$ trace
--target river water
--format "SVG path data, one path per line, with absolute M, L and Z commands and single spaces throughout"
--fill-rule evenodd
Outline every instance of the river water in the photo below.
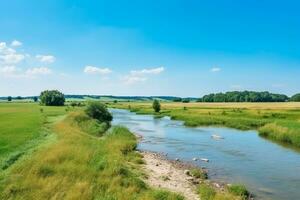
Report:
M 113 124 L 126 126 L 133 132 L 143 136 L 143 140 L 138 145 L 138 149 L 163 153 L 167 153 L 170 159 L 178 158 L 183 161 L 192 162 L 197 165 L 208 168 L 209 172 L 209 177 L 214 180 L 230 183 L 244 184 L 250 192 L 255 195 L 255 199 L 276 200 L 296 200 L 300 199 L 300 153 L 294 150 L 279 145 L 259 137 L 256 131 L 242 131 L 233 129 L 225 128 L 206 127 L 192 128 L 184 126 L 182 122 L 171 120 L 167 117 L 157 119 L 150 115 L 137 115 L 126 110 L 116 109 L 110 109 L 114 117 Z M 193 157 L 202 158 L 207 158 L 210 162 L 196 161 L 192 161 Z M 223 137 L 223 139 L 213 139 L 211 135 L 218 135 Z

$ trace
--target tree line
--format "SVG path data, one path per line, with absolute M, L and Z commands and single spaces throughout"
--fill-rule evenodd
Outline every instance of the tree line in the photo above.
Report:
M 205 95 L 201 98 L 198 99 L 198 102 L 285 102 L 291 100 L 293 100 L 293 98 L 294 97 L 290 98 L 286 95 L 282 94 L 276 94 L 265 91 L 265 92 L 245 91 L 231 91 L 233 92 L 219 93 L 214 93 L 206 95 Z

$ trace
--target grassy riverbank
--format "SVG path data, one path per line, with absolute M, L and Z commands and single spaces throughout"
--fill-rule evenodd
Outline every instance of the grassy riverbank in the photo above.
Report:
M 280 142 L 291 145 L 296 147 L 300 147 L 300 103 L 162 103 L 162 109 L 160 113 L 154 113 L 151 103 L 126 102 L 128 103 L 122 103 L 110 104 L 111 107 L 128 109 L 139 114 L 154 114 L 158 117 L 165 116 L 169 116 L 173 119 L 183 120 L 186 126 L 222 126 L 244 130 L 254 129 L 258 131 L 261 136 Z
M 1 123 L 1 127 L 10 123 L 10 128 L 6 126 L 6 131 L 2 131 L 0 141 L 11 146 L 9 154 L 19 150 L 27 143 L 34 143 L 33 147 L 34 151 L 28 152 L 13 163 L 6 169 L 1 171 L 0 178 L 0 199 L 101 199 L 105 200 L 122 199 L 127 200 L 136 199 L 155 200 L 159 199 L 164 200 L 177 200 L 184 199 L 179 195 L 165 191 L 153 189 L 147 186 L 142 179 L 144 175 L 140 168 L 142 161 L 142 157 L 135 151 L 136 143 L 136 137 L 126 129 L 121 127 L 115 127 L 108 133 L 101 137 L 94 134 L 96 129 L 101 130 L 102 126 L 95 126 L 94 121 L 88 122 L 86 119 L 78 121 L 78 117 L 82 119 L 83 112 L 70 112 L 66 118 L 62 118 L 66 112 L 64 107 L 40 107 L 35 104 L 3 104 L 1 108 L 2 118 L 6 120 L 6 123 Z M 47 128 L 47 135 L 53 136 L 53 140 L 45 145 L 41 142 L 32 142 Z M 5 118 L 4 115 L 10 115 L 10 112 L 12 116 L 20 115 L 20 118 Z M 13 140 L 18 139 L 19 134 L 22 142 L 17 143 Z M 23 139 L 22 135 L 29 135 L 28 138 Z M 88 127 L 89 132 L 83 131 Z M 22 120 L 28 117 L 28 121 Z M 4 140 L 9 137 L 10 139 Z

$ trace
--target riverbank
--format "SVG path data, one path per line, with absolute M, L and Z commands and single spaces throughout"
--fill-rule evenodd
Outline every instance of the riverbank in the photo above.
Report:
M 145 162 L 144 168 L 148 176 L 145 180 L 149 185 L 153 187 L 166 189 L 175 192 L 182 194 L 187 200 L 200 200 L 199 196 L 197 193 L 197 186 L 192 182 L 193 178 L 185 173 L 184 173 L 188 166 L 177 164 L 168 160 L 164 157 L 162 155 L 150 152 L 141 152 L 143 159 Z
M 109 104 L 110 107 L 117 108 L 127 109 L 138 114 L 152 114 L 158 117 L 168 116 L 172 119 L 183 121 L 185 125 L 193 127 L 198 126 L 220 126 L 238 129 L 241 130 L 258 130 L 259 135 L 268 139 L 284 143 L 300 149 L 300 103 L 218 103 L 161 103 L 162 108 L 160 112 L 156 113 L 153 111 L 151 102 L 146 103 L 132 102 L 123 102 L 119 103 Z
M 171 160 L 162 154 L 151 152 L 142 151 L 141 154 L 145 162 L 144 169 L 147 175 L 145 181 L 148 184 L 153 187 L 165 189 L 180 194 L 187 200 L 237 200 L 254 199 L 243 186 L 226 184 L 209 180 L 207 179 L 207 175 L 205 170 L 195 166 L 189 163 L 185 163 L 178 160 Z

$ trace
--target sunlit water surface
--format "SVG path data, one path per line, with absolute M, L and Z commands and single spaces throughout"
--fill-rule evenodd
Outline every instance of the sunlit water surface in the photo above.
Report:
M 166 153 L 170 159 L 178 158 L 183 161 L 191 162 L 194 157 L 210 159 L 208 163 L 201 161 L 194 162 L 197 165 L 208 168 L 210 178 L 216 180 L 231 183 L 237 183 L 244 184 L 250 191 L 256 195 L 255 199 L 294 200 L 300 199 L 300 156 L 299 152 L 278 145 L 259 137 L 256 131 L 243 131 L 226 128 L 217 128 L 207 127 L 191 128 L 184 126 L 182 122 L 171 120 L 168 117 L 157 119 L 150 115 L 137 115 L 126 110 L 114 109 L 110 109 L 114 117 L 113 124 L 126 126 L 133 132 L 143 136 L 143 140 L 139 144 L 138 149 Z M 222 136 L 225 139 L 216 140 L 211 137 L 214 134 Z

